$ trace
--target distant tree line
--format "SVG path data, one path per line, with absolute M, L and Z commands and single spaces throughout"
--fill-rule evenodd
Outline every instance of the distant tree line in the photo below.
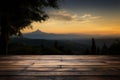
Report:
M 44 47 L 46 46 L 42 44 L 41 46 L 41 50 L 43 51 L 41 51 L 43 55 L 71 55 L 75 53 L 71 53 L 73 52 L 69 49 L 64 47 L 65 46 L 60 45 L 59 41 L 55 40 L 53 44 L 53 47 Z
M 91 44 L 92 42 L 90 50 L 89 48 L 86 49 L 85 54 L 99 55 L 115 55 L 120 54 L 120 40 L 116 39 L 110 46 L 107 46 L 105 42 L 101 48 L 100 47 L 96 45 L 96 42 L 94 38 L 92 38 Z
M 41 45 L 34 46 L 36 45 L 26 44 L 18 42 L 9 43 L 9 48 L 8 53 L 9 55 L 13 54 L 18 55 L 116 55 L 120 53 L 120 40 L 116 39 L 118 40 L 115 40 L 111 45 L 107 46 L 105 42 L 100 48 L 97 44 L 97 42 L 93 37 L 91 40 L 91 46 L 86 48 L 86 51 L 84 47 L 83 51 L 84 49 L 83 53 L 78 51 L 81 51 L 81 48 L 78 48 L 76 51 L 76 47 L 72 45 L 65 45 L 69 43 L 59 41 L 59 40 L 50 41 L 49 43 L 47 42 L 46 44 L 46 42 L 39 44 Z M 76 44 L 74 45 L 78 45 L 80 44 Z M 50 43 L 52 44 L 49 44 Z
M 8 55 L 72 55 L 73 54 L 71 50 L 69 48 L 65 48 L 65 46 L 61 45 L 59 41 L 55 40 L 52 44 L 52 45 L 47 46 L 47 44 L 40 43 L 42 44 L 35 46 L 30 44 L 26 44 L 18 42 L 15 42 L 9 43 L 8 51 Z

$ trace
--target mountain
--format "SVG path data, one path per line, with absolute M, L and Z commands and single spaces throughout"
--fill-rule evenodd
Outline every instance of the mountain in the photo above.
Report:
M 33 39 L 40 39 L 53 40 L 73 40 L 86 39 L 96 38 L 97 39 L 102 39 L 115 38 L 120 38 L 120 35 L 105 35 L 107 36 L 103 35 L 95 34 L 91 35 L 87 34 L 88 35 L 84 34 L 59 34 L 49 33 L 43 32 L 39 30 L 36 30 L 36 31 L 29 33 L 27 33 L 23 34 L 23 37 Z
M 56 40 L 69 39 L 80 39 L 87 38 L 91 38 L 91 36 L 90 35 L 80 34 L 60 34 L 46 33 L 39 30 L 36 30 L 36 31 L 29 33 L 23 34 L 23 37 L 33 39 L 43 39 Z

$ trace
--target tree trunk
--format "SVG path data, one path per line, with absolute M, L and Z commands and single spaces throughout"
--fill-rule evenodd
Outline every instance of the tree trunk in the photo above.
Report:
M 4 19 L 2 19 L 1 24 L 1 43 L 0 41 L 1 45 L 1 50 L 0 55 L 7 55 L 8 53 L 8 41 L 9 37 L 8 32 L 8 25 L 6 24 L 6 20 Z

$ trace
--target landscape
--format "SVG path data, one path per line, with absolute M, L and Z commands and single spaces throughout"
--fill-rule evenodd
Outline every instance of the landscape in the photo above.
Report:
M 93 55 L 91 54 L 100 55 L 113 55 L 113 54 L 117 55 L 118 54 L 119 56 L 120 50 L 119 51 L 120 46 L 120 37 L 114 37 L 106 36 L 108 37 L 98 36 L 93 36 L 96 38 L 93 38 L 95 43 L 95 46 L 92 42 L 92 36 L 91 39 L 89 35 L 67 34 L 56 34 L 46 33 L 39 30 L 36 30 L 36 31 L 29 33 L 24 34 L 20 37 L 11 37 L 10 43 L 9 44 L 10 48 L 9 53 L 15 54 L 18 55 L 16 54 L 28 55 L 26 54 L 37 55 L 35 54 L 40 55 Z M 92 47 L 95 48 L 94 54 L 92 51 Z
M 0 80 L 120 80 L 120 0 L 0 0 Z

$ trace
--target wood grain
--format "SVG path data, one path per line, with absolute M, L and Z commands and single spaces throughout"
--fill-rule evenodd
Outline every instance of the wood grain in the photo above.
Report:
M 120 57 L 118 54 L 117 56 L 115 55 L 107 56 L 103 55 L 99 56 L 93 55 L 83 55 L 85 56 L 71 55 L 68 56 L 64 55 L 46 55 L 42 56 L 38 55 L 21 55 L 17 56 L 16 55 L 12 56 L 0 56 L 0 80 L 120 80 Z

